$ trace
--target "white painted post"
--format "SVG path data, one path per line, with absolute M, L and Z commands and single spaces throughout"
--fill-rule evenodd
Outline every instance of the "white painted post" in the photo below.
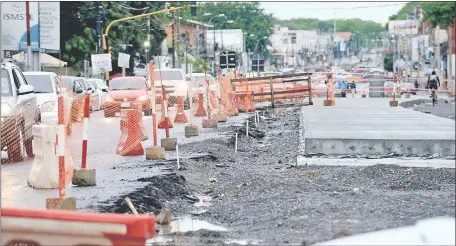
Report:
M 247 118 L 246 123 L 246 137 L 248 137 L 249 131 L 249 122 Z
M 235 153 L 237 153 L 238 143 L 238 133 L 236 133 L 235 136 Z
M 177 161 L 177 165 L 178 171 L 180 169 L 180 165 L 179 154 L 178 145 L 176 145 L 176 149 Z

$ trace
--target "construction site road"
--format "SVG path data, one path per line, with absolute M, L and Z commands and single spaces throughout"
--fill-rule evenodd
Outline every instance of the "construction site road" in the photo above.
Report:
M 225 123 L 220 123 L 218 129 L 204 129 L 198 138 L 179 139 L 180 170 L 178 170 L 175 152 L 166 152 L 167 159 L 162 161 L 145 160 L 141 157 L 115 157 L 114 151 L 109 144 L 116 145 L 119 136 L 110 136 L 109 132 L 119 127 L 117 119 L 108 119 L 114 122 L 111 128 L 104 125 L 89 128 L 100 134 L 106 134 L 104 141 L 89 149 L 89 159 L 99 160 L 97 167 L 98 182 L 96 187 L 73 187 L 71 193 L 78 201 L 78 210 L 123 213 L 131 213 L 123 198 L 129 197 L 140 213 L 157 213 L 170 209 L 175 219 L 170 231 L 161 226 L 159 234 L 163 245 L 244 245 L 248 243 L 260 245 L 299 245 L 324 241 L 337 237 L 414 224 L 418 220 L 438 216 L 455 216 L 455 177 L 454 168 L 415 167 L 403 167 L 395 165 L 346 166 L 298 165 L 300 121 L 302 107 L 267 109 L 257 128 L 250 113 L 249 138 L 245 136 L 245 114 L 231 118 Z M 2 201 L 20 207 L 44 205 L 45 196 L 56 196 L 57 191 L 37 191 L 27 187 L 16 173 L 21 168 L 25 170 L 26 164 L 22 163 L 15 166 L 2 166 Z M 235 132 L 239 136 L 237 153 L 235 153 Z M 180 126 L 173 128 L 176 134 L 182 130 Z M 4 190 L 12 189 L 6 196 Z M 32 190 L 21 195 L 27 188 Z M 20 183 L 24 188 L 15 188 Z M 96 122 L 95 112 L 92 122 Z
M 181 157 L 181 170 L 177 170 L 176 160 L 172 157 L 163 162 L 142 161 L 145 166 L 158 167 L 169 172 L 167 176 L 148 178 L 146 187 L 109 201 L 98 209 L 102 211 L 123 213 L 129 211 L 122 199 L 128 195 L 143 212 L 157 212 L 170 209 L 176 218 L 185 218 L 190 221 L 174 224 L 171 233 L 161 232 L 161 237 L 171 240 L 164 245 L 231 245 L 235 244 L 282 245 L 300 245 L 304 242 L 311 243 L 320 242 L 342 236 L 414 224 L 417 220 L 438 216 L 454 216 L 455 174 L 453 168 L 413 168 L 394 165 L 380 165 L 346 167 L 297 165 L 300 107 L 292 108 L 271 109 L 265 113 L 265 119 L 256 129 L 252 116 L 250 120 L 250 138 L 245 138 L 245 123 L 235 122 L 220 124 L 218 131 L 223 137 L 205 140 L 182 145 L 179 150 Z M 234 154 L 234 136 L 237 131 L 239 137 L 238 152 Z M 164 198 L 152 199 L 159 194 Z

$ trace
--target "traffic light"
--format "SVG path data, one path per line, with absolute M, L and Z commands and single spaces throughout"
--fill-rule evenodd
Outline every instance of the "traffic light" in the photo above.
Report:
M 190 8 L 191 12 L 191 16 L 196 16 L 197 15 L 197 11 L 196 7 L 192 7 Z M 196 3 L 197 2 L 193 1 L 189 3 L 192 5 L 196 5 Z

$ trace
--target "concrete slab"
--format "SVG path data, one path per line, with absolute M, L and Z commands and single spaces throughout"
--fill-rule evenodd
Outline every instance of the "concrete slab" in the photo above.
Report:
M 342 155 L 361 154 L 384 155 L 394 152 L 401 154 L 422 156 L 438 153 L 444 156 L 455 156 L 455 121 L 399 107 L 389 107 L 389 99 L 381 98 L 342 98 L 336 100 L 336 105 L 332 107 L 326 107 L 318 103 L 311 107 L 302 107 L 300 135 L 301 134 L 299 150 L 301 155 L 320 153 L 328 155 Z M 401 102 L 414 99 L 397 99 Z

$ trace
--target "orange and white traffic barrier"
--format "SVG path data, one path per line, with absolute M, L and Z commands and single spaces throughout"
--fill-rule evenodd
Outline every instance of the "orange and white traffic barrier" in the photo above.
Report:
M 74 198 L 66 198 L 66 186 L 72 178 L 73 173 L 73 169 L 69 170 L 69 167 L 72 166 L 72 162 L 71 162 L 65 158 L 65 154 L 69 152 L 66 148 L 66 135 L 64 122 L 65 106 L 64 100 L 63 96 L 58 96 L 58 114 L 57 137 L 57 145 L 56 152 L 58 156 L 58 198 L 46 198 L 46 209 L 63 209 L 76 210 L 76 203 Z
M 51 210 L 21 209 L 15 208 L 2 208 L 1 213 L 2 245 L 70 245 L 75 246 L 80 245 L 84 245 L 141 246 L 146 245 L 146 241 L 154 237 L 156 221 L 154 216 L 148 215 L 128 215 L 96 213 Z
M 144 154 L 144 150 L 141 143 L 143 137 L 143 133 L 137 129 L 140 129 L 139 123 L 142 117 L 142 112 L 135 109 L 126 109 L 121 111 L 121 117 L 123 117 L 126 124 L 124 125 L 127 127 L 123 127 L 122 134 L 116 149 L 116 153 L 123 156 L 142 155 Z
M 175 123 L 188 123 L 189 121 L 187 116 L 184 110 L 184 97 L 182 96 L 178 96 L 177 99 L 177 112 L 175 117 L 174 120 Z
M 83 133 L 82 136 L 82 150 L 81 165 L 81 169 L 75 169 L 72 179 L 72 184 L 79 186 L 96 186 L 96 173 L 95 169 L 87 169 L 87 149 L 88 133 L 90 109 L 89 110 L 90 104 L 90 96 L 85 94 L 84 107 Z

